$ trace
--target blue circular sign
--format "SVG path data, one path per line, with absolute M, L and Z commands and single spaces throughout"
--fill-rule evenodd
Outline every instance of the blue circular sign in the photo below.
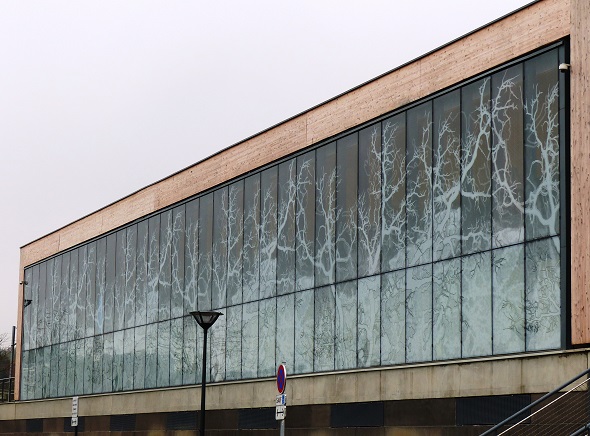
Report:
M 286 377 L 287 379 L 286 369 L 285 365 L 281 364 L 278 368 L 277 375 L 277 384 L 278 392 L 283 395 L 286 385 Z

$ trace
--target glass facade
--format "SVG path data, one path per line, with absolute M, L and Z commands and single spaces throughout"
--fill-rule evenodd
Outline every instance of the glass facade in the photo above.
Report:
M 564 348 L 563 287 L 560 224 L 563 211 L 561 199 L 564 99 L 558 67 L 564 48 L 549 49 L 444 92 L 244 177 L 25 269 L 25 298 L 33 301 L 23 312 L 22 400 L 194 384 L 200 381 L 203 333 L 188 313 L 193 310 L 218 310 L 225 313 L 210 330 L 208 373 L 209 381 L 238 380 L 273 376 L 278 363 L 286 361 L 291 373 L 299 374 Z

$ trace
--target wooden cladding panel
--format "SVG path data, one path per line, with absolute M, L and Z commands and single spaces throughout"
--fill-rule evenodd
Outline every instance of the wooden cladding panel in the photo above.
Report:
M 571 118 L 571 279 L 572 344 L 579 345 L 590 343 L 590 216 L 590 66 L 590 2 L 586 0 L 572 0 L 571 15 L 571 68 L 570 72 Z
M 26 266 L 146 215 L 267 164 L 378 116 L 452 85 L 487 69 L 566 36 L 569 32 L 569 0 L 544 0 L 418 60 L 239 144 L 223 151 L 210 158 L 125 198 L 28 245 L 21 249 L 21 264 Z

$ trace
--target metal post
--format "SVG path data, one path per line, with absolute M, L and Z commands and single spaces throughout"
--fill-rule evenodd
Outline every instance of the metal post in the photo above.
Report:
M 206 364 L 207 342 L 207 335 L 208 329 L 204 329 L 204 342 L 203 349 L 202 372 L 201 397 L 201 413 L 199 418 L 200 424 L 200 436 L 205 436 L 205 403 L 206 381 Z
M 9 381 L 8 400 L 10 403 L 11 399 L 11 382 L 13 375 L 14 377 L 15 354 L 15 348 L 16 342 L 15 344 L 16 334 L 16 328 L 14 325 L 12 328 L 11 355 L 11 359 L 9 369 Z
M 285 434 L 285 421 L 284 419 L 280 421 L 280 436 L 284 436 Z

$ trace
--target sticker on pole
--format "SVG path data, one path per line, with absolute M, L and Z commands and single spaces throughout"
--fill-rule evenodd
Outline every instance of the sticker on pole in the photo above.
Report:
M 277 387 L 278 391 L 280 394 L 284 393 L 286 385 L 286 377 L 287 379 L 286 369 L 285 365 L 281 364 L 278 368 L 277 373 Z

